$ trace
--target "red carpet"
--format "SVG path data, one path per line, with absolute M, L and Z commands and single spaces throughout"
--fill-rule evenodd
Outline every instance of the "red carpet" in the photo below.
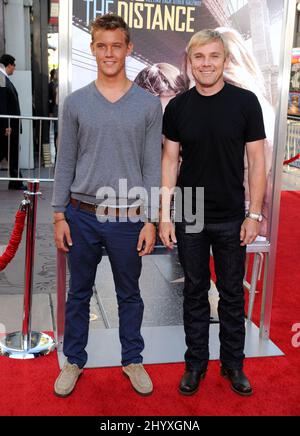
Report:
M 219 376 L 219 361 L 210 362 L 209 370 L 199 392 L 191 398 L 182 397 L 177 391 L 177 386 L 185 364 L 154 365 L 148 366 L 155 388 L 153 395 L 145 398 L 140 397 L 130 388 L 128 380 L 122 376 L 120 368 L 86 370 L 70 398 L 62 399 L 53 396 L 53 383 L 59 371 L 56 354 L 30 361 L 16 361 L 2 357 L 0 361 L 0 415 L 55 415 L 60 416 L 73 415 L 95 415 L 99 416 L 120 415 L 171 416 L 235 415 L 300 415 L 300 347 L 293 347 L 291 341 L 294 334 L 291 329 L 294 323 L 300 323 L 300 272 L 299 268 L 300 248 L 300 192 L 283 192 L 282 197 L 278 250 L 271 330 L 271 338 L 286 355 L 282 357 L 254 358 L 245 360 L 245 369 L 253 385 L 254 395 L 248 398 L 241 397 L 230 390 L 228 382 Z M 260 299 L 258 294 L 255 305 L 254 320 L 258 324 L 259 317 Z

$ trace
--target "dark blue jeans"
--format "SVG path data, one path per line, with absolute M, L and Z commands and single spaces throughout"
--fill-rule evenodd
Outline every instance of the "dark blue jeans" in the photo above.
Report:
M 144 342 L 140 332 L 142 322 L 144 306 L 141 296 L 138 282 L 141 271 L 141 259 L 138 255 L 137 248 L 138 237 L 143 226 L 141 222 L 134 223 L 130 222 L 110 222 L 100 223 L 94 214 L 68 205 L 65 215 L 70 227 L 73 245 L 70 249 L 68 256 L 68 262 L 70 273 L 70 285 L 66 307 L 64 345 L 63 350 L 70 363 L 75 363 L 81 368 L 86 364 L 87 356 L 85 349 L 88 339 L 89 324 L 90 300 L 92 296 L 97 267 L 102 257 L 102 247 L 105 246 L 111 263 L 118 303 L 119 325 L 119 333 L 122 351 L 122 365 L 127 365 L 131 363 L 142 363 L 141 353 L 144 347 Z
M 227 368 L 242 369 L 244 357 L 245 328 L 244 311 L 244 298 L 243 279 L 245 271 L 245 262 L 246 248 L 240 246 L 240 231 L 242 220 L 233 222 L 212 224 L 205 224 L 203 231 L 196 233 L 185 233 L 185 223 L 176 223 L 176 233 L 178 244 L 179 258 L 185 273 L 184 302 L 184 322 L 187 350 L 185 354 L 186 366 L 191 369 L 201 370 L 207 366 L 209 358 L 209 337 L 210 307 L 208 297 L 208 292 L 210 288 L 210 270 L 209 266 L 210 254 L 210 247 L 212 247 L 217 280 L 216 284 L 219 294 L 218 312 L 220 324 L 220 360 Z

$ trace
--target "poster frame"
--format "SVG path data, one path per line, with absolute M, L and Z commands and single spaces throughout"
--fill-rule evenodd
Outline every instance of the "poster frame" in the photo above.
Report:
M 247 253 L 264 253 L 265 258 L 263 286 L 260 319 L 260 338 L 269 340 L 270 334 L 271 318 L 277 246 L 282 175 L 287 129 L 287 113 L 291 67 L 291 54 L 293 43 L 293 33 L 289 29 L 294 29 L 296 6 L 296 0 L 284 0 L 284 13 L 282 26 L 279 69 L 278 86 L 278 99 L 275 112 L 275 125 L 272 170 L 272 199 L 270 207 L 268 229 L 269 240 L 256 242 L 247 247 Z M 72 20 L 73 0 L 60 1 L 59 20 L 59 67 L 61 72 L 59 82 L 60 107 L 62 107 L 65 97 L 71 92 L 72 86 Z M 64 306 L 61 296 L 66 294 L 65 273 L 61 275 L 61 271 L 65 271 L 65 257 L 58 252 L 57 257 L 57 290 L 60 303 L 57 307 L 57 342 L 62 343 L 63 333 Z

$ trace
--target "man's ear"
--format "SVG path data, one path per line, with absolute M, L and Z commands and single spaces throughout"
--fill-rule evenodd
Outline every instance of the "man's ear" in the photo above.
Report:
M 95 56 L 95 50 L 94 52 L 93 42 L 91 42 L 90 45 L 90 49 L 93 56 Z
M 129 42 L 127 48 L 127 56 L 130 56 L 131 55 L 133 50 L 133 46 L 132 42 Z

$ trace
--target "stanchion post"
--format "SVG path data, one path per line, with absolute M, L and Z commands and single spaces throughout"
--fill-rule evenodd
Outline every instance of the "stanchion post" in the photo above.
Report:
M 28 190 L 24 192 L 25 198 L 20 207 L 27 209 L 27 221 L 26 244 L 24 295 L 23 319 L 22 324 L 22 331 L 9 334 L 0 341 L 0 355 L 16 359 L 30 359 L 48 354 L 55 349 L 55 342 L 50 336 L 43 333 L 31 331 L 31 316 L 32 294 L 34 267 L 34 255 L 36 227 L 37 198 L 40 194 L 39 189 L 39 180 L 32 180 L 28 182 Z
M 25 195 L 26 195 L 28 200 L 27 213 L 27 221 L 26 244 L 25 267 L 24 297 L 22 333 L 24 349 L 27 350 L 30 343 L 31 319 L 32 294 L 32 290 L 34 271 L 34 255 L 36 231 L 36 216 L 38 195 L 40 195 L 39 188 L 39 181 L 30 181 L 28 184 L 28 190 Z
M 58 351 L 62 350 L 63 339 L 64 335 L 65 309 L 66 299 L 66 256 L 61 250 L 57 250 L 57 345 Z

